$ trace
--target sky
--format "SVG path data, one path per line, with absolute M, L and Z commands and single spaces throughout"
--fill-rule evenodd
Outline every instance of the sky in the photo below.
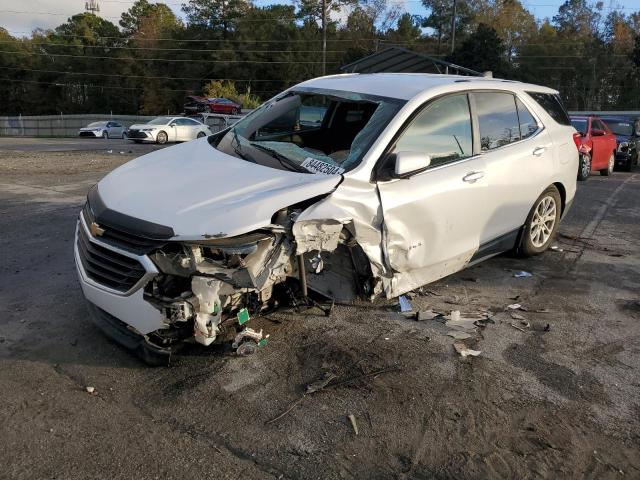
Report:
M 19 2 L 12 0 L 0 0 L 0 26 L 8 30 L 12 34 L 18 36 L 28 36 L 33 29 L 40 28 L 51 28 L 59 25 L 72 15 L 84 11 L 85 0 L 26 0 Z M 100 7 L 100 15 L 117 25 L 121 13 L 129 8 L 135 0 L 98 0 Z M 564 0 L 526 0 L 522 3 L 532 12 L 537 19 L 551 18 L 555 13 Z M 614 6 L 622 7 L 627 14 L 640 9 L 640 0 L 604 0 L 605 11 Z M 389 0 L 401 3 L 411 14 L 424 15 L 426 12 L 420 0 Z M 171 7 L 177 15 L 182 16 L 180 9 L 181 0 L 168 0 L 164 2 Z M 293 0 L 258 0 L 254 2 L 259 6 L 275 3 L 291 4 Z

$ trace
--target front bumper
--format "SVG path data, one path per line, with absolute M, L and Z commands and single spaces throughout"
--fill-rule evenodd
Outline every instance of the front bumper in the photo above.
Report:
M 98 138 L 101 137 L 101 132 L 97 131 L 80 131 L 78 135 L 80 137 Z
M 129 291 L 121 292 L 108 288 L 92 280 L 86 272 L 80 257 L 78 242 L 79 229 L 83 228 L 87 234 L 89 241 L 106 249 L 121 253 L 122 251 L 92 236 L 81 215 L 76 230 L 74 246 L 74 254 L 77 272 L 84 297 L 92 304 L 123 322 L 140 335 L 144 335 L 165 327 L 164 318 L 161 312 L 155 308 L 143 298 L 143 287 L 158 271 L 153 272 L 152 262 L 145 256 L 139 256 L 140 262 L 145 268 L 147 273 L 142 281 Z
M 127 138 L 131 140 L 143 141 L 147 141 L 154 142 L 155 138 L 152 132 L 146 132 L 138 130 L 128 130 L 126 133 Z
M 615 156 L 615 165 L 618 166 L 629 166 L 633 160 L 633 153 L 625 152 L 617 152 Z

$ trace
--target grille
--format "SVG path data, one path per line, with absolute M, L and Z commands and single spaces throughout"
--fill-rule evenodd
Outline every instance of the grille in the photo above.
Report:
M 81 225 L 78 230 L 78 234 L 77 245 L 80 259 L 87 276 L 97 283 L 121 292 L 126 292 L 132 288 L 145 274 L 145 270 L 138 261 L 91 242 L 90 241 L 84 228 Z
M 100 240 L 104 242 L 125 250 L 138 254 L 145 254 L 149 253 L 153 250 L 160 247 L 166 243 L 166 241 L 147 238 L 139 235 L 132 234 L 116 226 L 104 223 L 102 220 L 99 225 L 104 229 L 104 233 L 100 236 Z M 95 221 L 93 214 L 87 201 L 84 206 L 83 213 L 85 221 L 88 226 Z
M 80 132 L 79 135 L 81 137 L 95 137 L 95 134 L 92 132 L 82 131 L 84 132 Z
M 146 133 L 138 130 L 133 129 L 129 129 L 127 133 L 127 137 L 129 138 L 138 139 L 146 139 L 147 137 Z

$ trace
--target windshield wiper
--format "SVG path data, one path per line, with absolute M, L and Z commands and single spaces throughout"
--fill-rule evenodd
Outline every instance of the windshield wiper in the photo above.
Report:
M 250 142 L 250 145 L 257 149 L 269 154 L 274 158 L 279 161 L 282 166 L 292 171 L 310 173 L 310 172 L 284 155 L 280 153 L 273 149 L 266 147 L 255 142 Z
M 236 127 L 232 129 L 233 133 L 233 139 L 235 142 L 235 146 L 231 145 L 233 149 L 235 154 L 242 159 L 248 161 L 255 163 L 257 163 L 254 159 L 246 154 L 242 151 Z

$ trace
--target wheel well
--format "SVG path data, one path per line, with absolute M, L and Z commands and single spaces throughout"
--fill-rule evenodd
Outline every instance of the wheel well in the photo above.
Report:
M 560 194 L 561 200 L 561 214 L 564 213 L 566 202 L 566 192 L 565 188 L 562 183 L 558 182 L 557 182 L 553 184 L 558 190 Z

